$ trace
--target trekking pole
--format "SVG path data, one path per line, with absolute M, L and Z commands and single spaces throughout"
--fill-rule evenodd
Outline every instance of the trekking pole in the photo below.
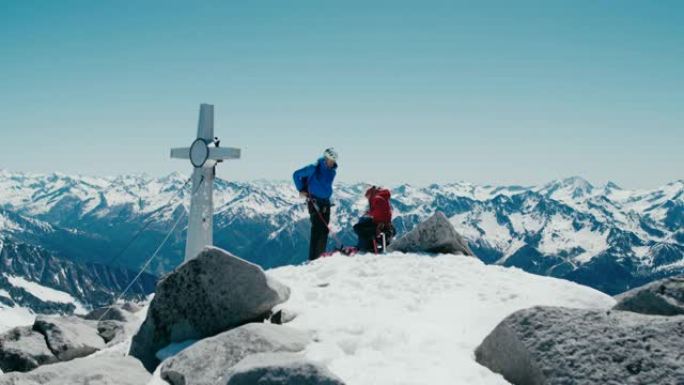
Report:
M 385 254 L 386 252 L 387 243 L 386 240 L 386 235 L 383 231 L 383 233 L 381 233 L 382 241 L 382 253 Z

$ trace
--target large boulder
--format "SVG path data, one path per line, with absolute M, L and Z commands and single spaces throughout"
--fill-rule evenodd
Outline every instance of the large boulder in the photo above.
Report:
M 162 363 L 160 372 L 163 379 L 174 385 L 204 385 L 225 384 L 227 377 L 228 370 L 248 355 L 267 352 L 300 352 L 311 342 L 309 336 L 305 333 L 288 327 L 264 323 L 251 323 L 198 342 Z
M 33 330 L 38 332 L 44 336 L 48 346 L 51 351 L 61 361 L 65 361 L 89 355 L 105 347 L 105 342 L 98 334 L 96 322 L 83 319 L 75 316 L 63 317 L 56 317 L 40 316 L 36 318 L 33 326 Z
M 616 296 L 617 303 L 613 309 L 647 314 L 671 316 L 674 315 L 684 315 L 684 276 L 677 276 L 656 281 L 641 287 L 636 288 Z
M 476 350 L 476 360 L 493 371 L 501 374 L 512 384 L 523 385 L 572 384 L 577 385 L 604 384 L 681 384 L 684 377 L 684 359 L 681 352 L 684 341 L 684 317 L 671 317 L 649 316 L 629 312 L 575 309 L 552 307 L 536 307 L 516 312 L 506 318 L 490 333 Z
M 48 347 L 44 336 L 28 327 L 14 328 L 0 336 L 0 369 L 4 372 L 13 372 L 15 371 L 24 372 L 32 370 L 41 365 L 57 362 L 57 358 Z
M 332 373 L 325 367 L 320 364 L 304 359 L 301 355 L 292 353 L 263 353 L 249 356 L 242 360 L 230 370 L 227 385 L 344 385 L 343 381 Z
M 263 320 L 276 305 L 286 301 L 289 297 L 289 288 L 267 276 L 260 267 L 237 257 L 223 250 L 208 246 L 195 258 L 184 263 L 173 272 L 161 279 L 157 286 L 155 296 L 150 305 L 145 321 L 133 339 L 130 354 L 140 359 L 148 370 L 152 371 L 159 363 L 155 355 L 158 350 L 172 343 L 205 338 L 250 322 Z
M 151 376 L 137 359 L 130 357 L 107 355 L 100 355 L 92 357 L 81 358 L 66 362 L 42 366 L 29 373 L 12 373 L 0 375 L 0 385 L 42 385 L 46 384 L 53 385 L 143 385 L 147 384 Z
M 414 228 L 403 236 L 391 243 L 388 247 L 388 251 L 398 251 L 406 253 L 424 252 L 428 253 L 451 254 L 458 254 L 470 256 L 475 256 L 467 244 L 442 212 L 436 212 L 433 216 L 420 223 Z

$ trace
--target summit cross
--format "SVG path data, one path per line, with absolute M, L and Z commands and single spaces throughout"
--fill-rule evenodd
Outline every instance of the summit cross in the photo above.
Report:
M 197 133 L 197 137 L 190 147 L 182 148 L 172 148 L 171 153 L 171 158 L 184 159 L 189 159 L 193 167 L 192 182 L 192 191 L 185 252 L 185 261 L 195 258 L 204 247 L 213 245 L 213 188 L 215 177 L 215 166 L 224 160 L 240 158 L 241 152 L 240 148 L 219 147 L 219 140 L 214 135 L 214 106 L 201 103 Z

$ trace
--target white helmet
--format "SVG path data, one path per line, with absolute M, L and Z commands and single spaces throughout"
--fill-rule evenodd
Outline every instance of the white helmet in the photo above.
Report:
M 327 159 L 333 160 L 333 161 L 337 162 L 338 158 L 338 154 L 335 150 L 334 148 L 329 148 L 324 151 L 323 157 Z

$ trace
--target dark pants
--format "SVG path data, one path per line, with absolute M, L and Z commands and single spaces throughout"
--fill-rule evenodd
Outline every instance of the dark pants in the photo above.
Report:
M 309 253 L 309 261 L 314 260 L 320 257 L 323 252 L 325 252 L 327 244 L 329 231 L 328 226 L 330 219 L 330 203 L 322 200 L 317 200 L 315 206 L 313 202 L 309 201 L 308 208 L 312 227 L 311 228 L 311 233 Z
M 362 217 L 357 224 L 353 226 L 354 231 L 357 235 L 358 239 L 357 247 L 359 251 L 366 252 L 375 251 L 374 243 L 373 242 L 376 236 L 377 226 L 373 221 L 372 218 L 366 217 Z

